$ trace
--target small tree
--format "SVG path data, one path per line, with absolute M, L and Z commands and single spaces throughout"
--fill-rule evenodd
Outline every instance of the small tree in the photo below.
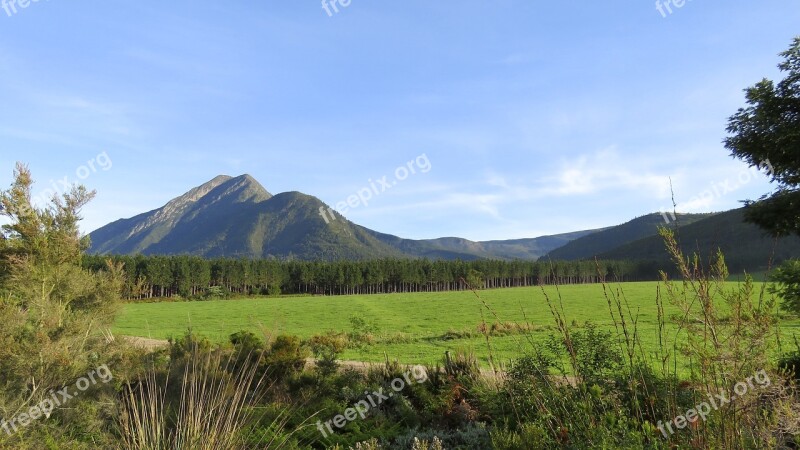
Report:
M 26 166 L 18 164 L 14 174 L 14 182 L 8 190 L 0 191 L 1 214 L 9 220 L 0 233 L 0 401 L 0 417 L 10 417 L 41 401 L 49 391 L 73 382 L 93 368 L 109 363 L 108 342 L 102 332 L 111 325 L 122 287 L 122 267 L 108 263 L 107 270 L 96 274 L 81 268 L 81 257 L 89 242 L 79 231 L 80 210 L 95 194 L 80 186 L 61 196 L 54 196 L 49 205 L 39 208 L 31 203 L 32 176 Z

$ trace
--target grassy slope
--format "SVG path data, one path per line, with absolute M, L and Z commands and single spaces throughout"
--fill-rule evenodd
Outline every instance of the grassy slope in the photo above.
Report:
M 410 363 L 430 363 L 439 361 L 444 351 L 471 347 L 485 363 L 488 354 L 485 341 L 481 337 L 447 340 L 441 337 L 450 330 L 476 329 L 481 322 L 481 305 L 471 292 L 449 292 L 442 293 L 399 294 L 367 296 L 307 297 L 268 299 L 245 299 L 205 302 L 134 304 L 126 305 L 118 320 L 114 331 L 118 334 L 158 338 L 181 335 L 190 325 L 196 332 L 223 343 L 231 333 L 244 329 L 274 333 L 285 333 L 308 337 L 330 330 L 351 331 L 349 317 L 356 315 L 376 324 L 384 336 L 408 335 L 405 342 L 379 342 L 363 351 L 349 350 L 342 358 L 352 360 L 381 361 L 385 351 L 391 358 Z M 540 287 L 484 291 L 479 294 L 498 315 L 501 321 L 529 322 L 540 327 L 531 334 L 534 341 L 544 339 L 553 332 L 554 322 Z M 575 320 L 580 324 L 590 320 L 607 330 L 614 330 L 601 285 L 577 285 L 560 287 L 567 322 Z M 618 284 L 610 288 L 623 290 L 633 311 L 640 311 L 639 330 L 647 350 L 655 350 L 657 342 L 655 296 L 658 282 Z M 517 357 L 530 345 L 524 336 L 492 337 L 491 343 L 496 359 L 502 361 Z M 789 336 L 800 324 L 800 320 L 783 323 L 784 335 Z M 555 287 L 548 287 L 544 290 L 557 302 Z M 496 320 L 484 310 L 488 322 Z M 676 311 L 667 304 L 667 315 Z

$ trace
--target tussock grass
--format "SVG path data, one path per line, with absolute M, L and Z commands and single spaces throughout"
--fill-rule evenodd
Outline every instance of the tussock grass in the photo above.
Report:
M 204 351 L 195 346 L 187 355 L 177 389 L 178 398 L 176 402 L 170 384 L 170 377 L 154 368 L 149 370 L 135 384 L 127 383 L 122 395 L 118 426 L 124 444 L 121 448 L 133 450 L 167 450 L 171 449 L 228 450 L 252 448 L 243 432 L 258 419 L 258 406 L 267 387 L 264 377 L 257 376 L 262 355 L 249 355 L 243 358 L 237 358 L 232 355 L 225 357 L 221 351 Z M 264 448 L 279 449 L 284 445 L 274 439 L 264 443 Z M 284 418 L 279 417 L 272 426 L 282 428 Z

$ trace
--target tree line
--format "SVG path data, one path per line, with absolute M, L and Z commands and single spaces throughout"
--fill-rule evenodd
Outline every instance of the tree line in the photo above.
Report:
M 602 280 L 615 281 L 635 281 L 656 280 L 659 271 L 653 263 L 625 261 L 504 261 L 496 260 L 454 261 L 419 259 L 382 259 L 366 261 L 287 261 L 260 259 L 208 259 L 192 256 L 122 256 L 84 255 L 83 268 L 100 271 L 108 267 L 108 259 L 125 268 L 123 298 L 130 300 L 136 300 L 178 296 L 192 298 L 208 296 L 297 294 L 302 295 L 336 295 L 454 291 L 472 288 L 484 289 L 531 286 L 545 284 L 564 284 L 595 283 Z

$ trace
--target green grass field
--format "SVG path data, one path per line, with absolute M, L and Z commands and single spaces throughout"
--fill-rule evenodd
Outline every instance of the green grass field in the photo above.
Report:
M 230 334 L 244 329 L 273 335 L 282 333 L 296 335 L 305 338 L 328 331 L 351 332 L 350 317 L 359 316 L 379 329 L 375 344 L 360 350 L 348 350 L 342 357 L 347 360 L 383 361 L 384 353 L 405 363 L 432 363 L 440 361 L 446 350 L 471 349 L 486 363 L 488 352 L 484 337 L 449 339 L 443 336 L 450 331 L 477 330 L 482 321 L 482 312 L 488 323 L 507 322 L 530 323 L 536 327 L 530 334 L 492 337 L 490 341 L 496 361 L 501 362 L 517 357 L 537 342 L 555 332 L 555 322 L 540 287 L 480 291 L 479 295 L 497 316 L 487 310 L 472 292 L 457 292 L 325 297 L 254 298 L 201 302 L 125 304 L 114 329 L 115 334 L 163 339 L 182 335 L 190 327 L 197 333 L 218 342 L 225 342 Z M 567 323 L 581 326 L 587 321 L 595 322 L 598 328 L 615 332 L 602 284 L 563 286 L 559 288 Z M 657 312 L 655 299 L 659 282 L 609 284 L 608 289 L 623 292 L 633 312 L 638 314 L 638 329 L 646 351 L 655 351 L 657 344 Z M 782 335 L 791 337 L 800 324 L 796 319 L 781 323 Z M 544 290 L 554 303 L 559 304 L 555 287 L 548 286 Z M 665 301 L 666 316 L 678 311 Z

